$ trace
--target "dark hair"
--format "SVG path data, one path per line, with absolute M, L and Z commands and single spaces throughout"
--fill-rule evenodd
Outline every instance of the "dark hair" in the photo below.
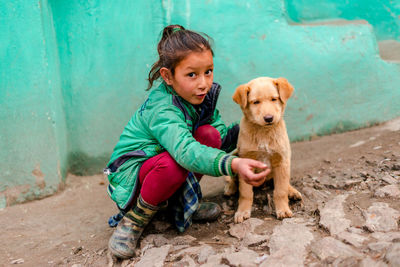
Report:
M 148 76 L 149 84 L 147 90 L 148 90 L 153 86 L 153 82 L 160 77 L 160 69 L 164 67 L 170 70 L 174 75 L 174 70 L 178 63 L 186 57 L 190 52 L 201 52 L 209 49 L 214 57 L 214 54 L 210 44 L 211 38 L 207 35 L 203 33 L 199 33 L 186 29 L 180 25 L 170 25 L 163 28 L 162 36 L 157 46 L 157 49 L 159 57 L 158 61 L 153 64 Z

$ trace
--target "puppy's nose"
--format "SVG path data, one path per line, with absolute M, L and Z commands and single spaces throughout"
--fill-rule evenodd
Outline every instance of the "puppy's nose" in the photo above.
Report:
M 268 116 L 264 116 L 264 120 L 266 123 L 270 123 L 273 122 L 273 116 L 271 115 L 266 115 Z

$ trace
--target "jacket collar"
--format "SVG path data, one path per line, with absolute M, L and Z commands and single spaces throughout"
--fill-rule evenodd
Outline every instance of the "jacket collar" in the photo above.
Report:
M 221 88 L 221 86 L 217 83 L 213 82 L 211 88 L 207 94 L 205 99 L 202 104 L 198 105 L 201 106 L 203 106 L 204 102 L 208 102 L 205 104 L 207 104 L 211 105 L 212 109 L 215 109 L 216 104 Z M 185 104 L 193 106 L 193 105 L 188 102 L 177 94 L 175 90 L 170 86 L 165 83 L 165 81 L 164 81 L 160 84 L 160 88 L 162 86 L 167 92 L 175 96 L 178 96 L 181 100 L 181 101 L 185 102 Z
M 213 83 L 203 102 L 199 106 L 200 110 L 205 110 L 199 114 L 198 114 L 194 106 L 178 95 L 172 87 L 168 85 L 164 81 L 160 84 L 160 88 L 162 86 L 166 92 L 170 93 L 173 97 L 173 101 L 176 106 L 184 113 L 186 118 L 190 117 L 194 120 L 197 116 L 197 119 L 201 125 L 207 122 L 212 116 L 216 107 L 216 105 L 221 88 L 220 84 L 213 82 Z M 184 105 L 187 108 L 183 108 Z
M 164 82 L 166 81 L 163 81 L 160 86 L 163 86 L 167 92 L 173 95 L 178 96 L 178 95 L 174 89 L 169 85 Z

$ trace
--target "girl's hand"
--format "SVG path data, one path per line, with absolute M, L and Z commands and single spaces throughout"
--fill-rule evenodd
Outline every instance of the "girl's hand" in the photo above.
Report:
M 232 161 L 232 166 L 231 164 L 232 171 L 236 173 L 247 183 L 253 186 L 259 186 L 264 183 L 265 180 L 267 175 L 269 174 L 271 170 L 267 167 L 267 165 L 259 161 L 251 159 L 245 158 L 234 158 Z M 263 170 L 261 172 L 257 173 L 254 172 L 255 168 Z

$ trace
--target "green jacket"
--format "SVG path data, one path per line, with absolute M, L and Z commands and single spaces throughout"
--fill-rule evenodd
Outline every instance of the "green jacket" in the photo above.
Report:
M 182 98 L 169 86 L 162 82 L 159 87 L 153 90 L 147 99 L 132 117 L 122 133 L 105 171 L 108 175 L 109 182 L 108 193 L 121 209 L 125 209 L 136 191 L 138 180 L 139 169 L 144 161 L 162 152 L 166 151 L 183 167 L 189 171 L 213 176 L 232 175 L 231 162 L 234 157 L 226 153 L 233 150 L 236 146 L 238 131 L 238 124 L 233 124 L 227 128 L 222 121 L 218 111 L 215 107 L 220 90 L 220 86 L 214 83 L 202 104 L 196 108 Z M 194 139 L 193 134 L 197 127 L 208 123 L 213 126 L 220 132 L 222 140 L 222 150 L 202 145 Z

